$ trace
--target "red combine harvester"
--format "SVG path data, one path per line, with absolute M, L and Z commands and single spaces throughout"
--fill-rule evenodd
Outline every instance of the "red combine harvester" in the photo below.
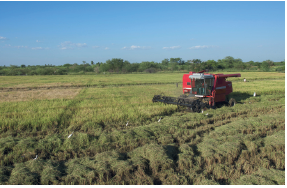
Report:
M 232 82 L 226 80 L 226 78 L 231 77 L 241 77 L 241 74 L 215 74 L 203 73 L 206 71 L 201 71 L 199 72 L 189 72 L 189 74 L 183 74 L 183 80 L 182 87 L 184 96 L 182 94 L 179 98 L 160 95 L 155 95 L 152 100 L 154 102 L 161 102 L 167 104 L 174 104 L 180 106 L 185 106 L 192 109 L 195 112 L 201 112 L 202 109 L 211 107 L 214 108 L 216 103 L 223 102 L 227 102 L 230 106 L 234 106 L 235 101 L 232 97 L 229 101 L 227 95 L 232 92 Z

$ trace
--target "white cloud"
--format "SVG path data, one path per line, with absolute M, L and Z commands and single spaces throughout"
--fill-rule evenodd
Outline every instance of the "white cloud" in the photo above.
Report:
M 30 49 L 34 50 L 42 50 L 44 48 L 40 47 L 34 47 Z
M 39 43 L 43 41 L 36 40 L 37 43 Z
M 85 43 L 73 43 L 69 41 L 64 41 L 66 42 L 62 42 L 59 46 L 60 49 L 64 50 L 69 49 L 73 49 L 77 47 L 78 48 L 86 47 L 88 45 Z
M 133 50 L 134 49 L 140 49 L 142 47 L 133 45 L 129 48 Z
M 24 48 L 28 48 L 28 46 L 22 46 L 24 45 L 20 46 L 22 45 L 14 46 L 13 46 L 9 44 L 7 45 L 6 43 L 5 46 L 7 48 L 18 48 L 16 49 Z
M 80 47 L 78 48 L 82 47 L 86 47 L 88 45 L 85 43 L 76 43 L 75 46 Z
M 174 46 L 170 47 L 163 47 L 163 49 L 172 50 L 182 48 L 179 46 Z
M 101 46 L 92 46 L 92 48 L 99 48 Z
M 45 47 L 33 47 L 30 49 L 35 50 L 46 50 L 51 49 L 49 47 L 43 48 Z
M 0 40 L 7 40 L 7 38 L 5 37 L 0 36 Z
M 28 46 L 25 46 L 21 45 L 23 46 L 14 46 L 14 47 L 19 49 L 20 48 L 28 48 Z
M 106 46 L 105 50 L 111 49 L 107 47 Z
M 205 45 L 201 45 L 203 46 L 197 45 L 199 46 L 195 46 L 188 48 L 191 49 L 200 49 L 213 48 L 217 47 L 218 46 Z
M 126 50 L 124 49 L 131 50 L 142 49 L 146 50 L 144 49 L 149 49 L 152 47 L 148 46 L 139 46 L 133 45 L 130 47 L 124 47 L 120 49 Z

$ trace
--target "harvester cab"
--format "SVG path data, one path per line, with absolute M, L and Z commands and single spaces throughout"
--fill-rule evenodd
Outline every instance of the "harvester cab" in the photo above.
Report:
M 214 81 L 214 80 L 213 76 L 209 74 L 197 73 L 193 73 L 193 75 L 191 71 L 191 74 L 184 74 L 183 79 L 183 93 L 189 93 L 189 96 L 194 97 L 194 96 L 199 97 L 203 97 L 211 94 L 212 89 Z M 185 87 L 188 86 L 190 87 Z
M 232 92 L 232 84 L 230 81 L 226 81 L 226 78 L 231 77 L 241 77 L 241 74 L 215 74 L 203 73 L 206 71 L 202 71 L 198 72 L 189 72 L 189 74 L 183 74 L 182 84 L 183 94 L 179 97 L 172 97 L 160 95 L 154 95 L 152 102 L 161 102 L 167 104 L 174 104 L 178 106 L 184 106 L 191 109 L 195 112 L 201 112 L 202 109 L 211 107 L 215 107 L 216 103 L 225 102 L 229 104 L 229 106 L 234 106 L 236 100 L 232 99 L 228 100 L 227 95 Z

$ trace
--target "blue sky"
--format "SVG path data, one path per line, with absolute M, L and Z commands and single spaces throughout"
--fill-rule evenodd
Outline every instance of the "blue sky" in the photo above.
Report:
M 161 62 L 165 58 L 179 57 L 184 60 L 199 59 L 205 61 L 211 59 L 216 60 L 231 56 L 235 58 L 240 58 L 244 61 L 263 61 L 269 59 L 275 61 L 283 61 L 285 57 L 285 1 L 225 2 L 202 1 L 198 2 L 189 1 L 181 2 L 74 2 L 6 2 L 0 1 L 0 65 L 42 65 L 46 64 L 61 65 L 66 63 L 99 62 L 104 62 L 109 59 L 116 58 L 121 58 L 132 63 L 136 62 L 149 61 Z

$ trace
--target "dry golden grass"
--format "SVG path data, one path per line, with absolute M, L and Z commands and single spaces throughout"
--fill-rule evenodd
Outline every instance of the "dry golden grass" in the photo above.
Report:
M 0 92 L 0 102 L 14 102 L 25 101 L 29 101 L 37 99 L 39 100 L 48 99 L 72 99 L 76 96 L 77 96 L 81 89 L 82 88 L 63 89 L 59 89 L 55 88 L 57 89 L 41 89 L 25 91 L 16 91 L 4 92 Z

